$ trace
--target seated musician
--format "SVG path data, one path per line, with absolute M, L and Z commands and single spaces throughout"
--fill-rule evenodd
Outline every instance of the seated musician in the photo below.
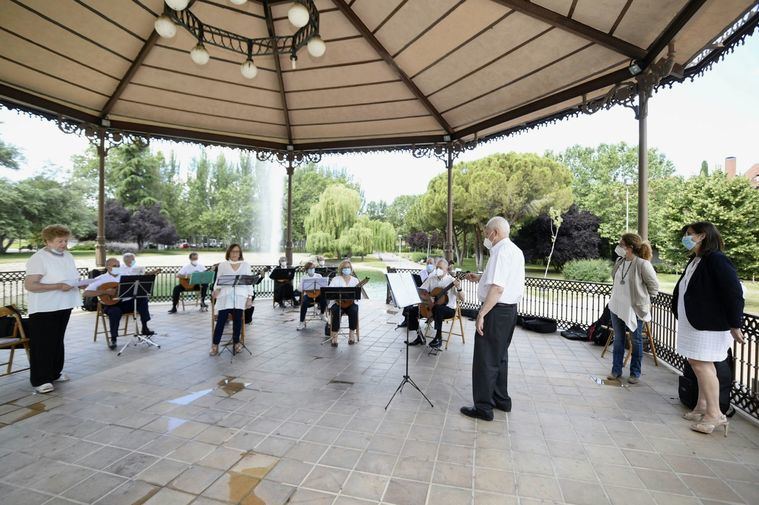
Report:
M 326 262 L 324 257 L 320 255 L 317 255 L 316 258 L 316 262 L 318 267 L 321 268 L 325 268 L 326 266 Z
M 292 282 L 293 281 L 285 279 L 286 280 L 275 280 L 273 294 L 274 302 L 278 304 L 281 308 L 285 309 L 284 302 L 287 300 L 291 300 L 294 307 L 298 307 L 299 303 L 296 297 L 301 293 L 294 290 Z M 275 272 L 280 269 L 286 269 L 288 266 L 286 257 L 280 257 L 278 266 L 271 271 Z
M 109 344 L 109 348 L 112 350 L 116 349 L 116 343 L 118 335 L 118 329 L 122 314 L 129 313 L 133 313 L 135 305 L 132 297 L 121 299 L 115 299 L 115 303 L 110 305 L 105 301 L 101 301 L 104 311 L 108 317 L 111 336 Z M 121 274 L 116 274 L 112 273 L 113 268 L 119 268 L 120 264 L 118 258 L 109 258 L 106 262 L 106 266 L 107 272 L 97 277 L 87 288 L 84 295 L 90 297 L 106 295 L 113 297 L 117 294 L 118 287 L 103 287 L 104 284 L 111 283 L 118 283 L 121 278 Z M 148 328 L 147 323 L 151 318 L 148 307 L 148 298 L 137 298 L 136 307 L 142 325 L 141 334 L 149 336 L 156 333 Z
M 319 278 L 323 278 L 323 276 L 315 271 L 315 266 L 312 261 L 308 261 L 304 266 L 305 274 L 301 279 L 300 290 L 302 294 L 301 298 L 300 315 L 300 322 L 296 330 L 301 330 L 306 328 L 305 320 L 307 311 L 310 307 L 317 303 L 321 314 L 323 317 L 326 310 L 326 301 L 324 296 L 318 288 L 312 292 L 311 287 L 307 281 Z
M 243 319 L 243 313 L 245 309 L 252 307 L 253 289 L 252 285 L 231 286 L 219 285 L 220 278 L 227 275 L 252 275 L 250 264 L 244 261 L 241 246 L 237 244 L 231 244 L 228 248 L 225 256 L 226 260 L 218 264 L 216 282 L 212 296 L 215 301 L 215 307 L 217 311 L 217 318 L 214 330 L 212 344 L 209 354 L 214 357 L 219 354 L 219 345 L 226 322 L 231 314 L 233 321 L 233 340 L 235 353 L 242 352 L 242 345 L 240 341 Z
M 446 260 L 441 258 L 437 261 L 436 268 L 423 283 L 419 289 L 422 291 L 423 304 L 428 304 L 433 303 L 431 296 L 435 294 L 435 290 L 438 288 L 444 289 L 452 285 L 450 289 L 447 293 L 447 303 L 434 303 L 431 307 L 431 317 L 434 321 L 435 335 L 434 339 L 428 344 L 433 348 L 439 348 L 442 344 L 442 324 L 443 320 L 454 317 L 457 301 L 464 302 L 464 297 L 460 282 L 448 273 L 449 264 Z M 416 340 L 408 345 L 416 345 L 426 343 L 423 335 L 419 334 Z M 414 311 L 409 316 L 411 325 L 411 320 L 414 316 L 418 317 L 418 312 Z M 418 319 L 416 323 L 418 327 Z
M 422 282 L 424 282 L 427 278 L 435 269 L 435 261 L 433 257 L 427 257 L 425 267 L 418 272 Z M 400 327 L 404 327 L 408 326 L 409 320 L 409 312 L 418 309 L 415 307 L 411 308 L 409 307 L 405 307 L 402 312 L 404 319 L 398 326 Z M 412 323 L 412 326 L 408 328 L 413 331 L 418 330 L 418 326 L 414 326 Z M 418 321 L 418 311 L 415 319 Z
M 341 317 L 343 313 L 348 315 L 349 325 L 349 345 L 356 344 L 356 330 L 358 326 L 359 311 L 358 308 L 358 299 L 348 304 L 346 303 L 347 307 L 342 307 L 337 303 L 333 301 L 330 307 L 331 319 L 331 345 L 336 348 L 338 344 L 337 339 Z M 344 260 L 339 264 L 338 273 L 330 282 L 329 287 L 355 287 L 359 285 L 359 280 L 353 274 L 352 263 L 348 260 Z
M 136 257 L 134 253 L 128 252 L 123 254 L 122 258 L 123 262 L 123 268 L 127 268 L 135 274 L 139 274 L 139 268 L 136 261 Z
M 190 290 L 197 291 L 199 286 L 189 285 L 189 280 L 192 274 L 196 272 L 203 272 L 207 270 L 198 260 L 198 255 L 195 251 L 189 254 L 190 262 L 181 268 L 179 272 L 176 274 L 176 278 L 180 280 L 180 284 L 175 286 L 172 293 L 172 308 L 167 312 L 172 314 L 177 312 L 177 308 L 181 292 Z M 208 284 L 201 284 L 200 289 L 201 302 L 200 303 L 201 308 L 207 308 L 205 301 L 207 294 Z

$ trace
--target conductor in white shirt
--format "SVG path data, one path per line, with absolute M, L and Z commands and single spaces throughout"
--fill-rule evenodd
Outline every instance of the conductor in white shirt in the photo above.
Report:
M 512 403 L 508 391 L 508 350 L 516 324 L 517 304 L 523 295 L 525 278 L 524 261 L 524 253 L 509 239 L 510 225 L 504 217 L 496 216 L 489 220 L 484 231 L 484 246 L 490 250 L 490 257 L 483 275 L 468 274 L 467 279 L 479 283 L 477 295 L 481 305 L 477 318 L 472 373 L 474 407 L 461 407 L 460 412 L 466 416 L 489 421 L 493 420 L 493 407 L 506 412 L 511 411 Z

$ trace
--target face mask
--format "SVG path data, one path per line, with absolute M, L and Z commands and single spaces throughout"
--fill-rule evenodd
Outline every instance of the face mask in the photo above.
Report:
M 697 243 L 693 238 L 693 236 L 687 234 L 682 237 L 682 243 L 685 248 L 690 251 L 696 247 Z
M 483 242 L 484 247 L 489 250 L 491 249 L 493 245 L 491 240 L 490 239 L 486 237 Z
M 352 271 L 351 268 L 343 268 L 341 272 L 342 272 L 342 275 L 347 276 L 349 276 L 350 275 Z
M 625 248 L 618 244 L 615 248 L 614 252 L 619 256 L 622 257 L 626 257 L 627 253 L 627 252 Z
M 237 265 L 241 263 L 243 261 L 239 260 L 229 260 L 229 263 L 233 265 Z
M 325 266 L 325 262 L 324 261 L 320 261 L 319 264 L 320 267 L 324 267 Z
M 286 268 L 287 264 L 286 262 L 280 262 L 279 264 L 281 268 Z
M 313 276 L 315 273 L 315 269 L 313 268 L 309 268 L 311 269 L 307 269 L 307 273 L 309 276 Z
M 426 270 L 430 273 L 432 273 L 434 271 L 435 267 L 433 264 L 427 264 L 426 266 Z
M 439 277 L 442 277 L 444 274 L 443 270 L 440 268 L 436 268 L 435 271 L 435 275 Z
M 48 248 L 48 251 L 57 256 L 64 256 L 64 251 L 60 251 L 52 248 Z
M 191 263 L 193 266 L 197 266 L 198 262 L 197 260 L 192 260 Z

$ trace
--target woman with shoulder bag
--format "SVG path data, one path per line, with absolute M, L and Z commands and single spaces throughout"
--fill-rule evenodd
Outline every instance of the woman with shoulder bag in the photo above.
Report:
M 659 286 L 654 269 L 650 262 L 652 251 L 650 244 L 635 233 L 627 233 L 622 235 L 614 252 L 619 256 L 612 270 L 613 286 L 609 306 L 614 334 L 613 345 L 613 362 L 611 374 L 607 378 L 611 380 L 618 380 L 622 374 L 626 335 L 627 330 L 632 334 L 632 353 L 628 383 L 637 384 L 641 375 L 642 353 L 642 324 L 651 320 L 651 301 L 658 293 Z
M 684 272 L 675 287 L 672 298 L 672 310 L 678 322 L 676 351 L 687 358 L 696 376 L 699 390 L 698 401 L 694 410 L 683 415 L 685 419 L 697 422 L 691 425 L 692 430 L 708 434 L 722 426 L 726 437 L 729 423 L 720 410 L 719 399 L 719 383 L 714 362 L 724 361 L 733 342 L 744 343 L 744 338 L 741 329 L 744 306 L 743 290 L 735 268 L 723 252 L 724 244 L 718 229 L 711 222 L 696 222 L 682 228 L 682 243 L 692 254 Z

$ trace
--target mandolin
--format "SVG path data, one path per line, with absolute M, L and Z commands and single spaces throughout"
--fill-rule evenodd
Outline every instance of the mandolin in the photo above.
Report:
M 343 300 L 339 302 L 339 304 L 342 309 L 346 309 L 353 305 L 355 300 L 351 299 L 352 300 Z M 366 277 L 355 286 L 353 287 L 358 288 L 360 288 L 367 284 L 371 278 L 367 277 Z
M 97 295 L 101 304 L 109 306 L 117 304 L 120 300 L 115 296 L 106 294 Z M 118 282 L 108 282 L 101 284 L 99 290 L 103 290 L 114 289 L 118 292 Z
M 448 293 L 454 285 L 454 281 L 445 286 L 434 288 L 420 305 L 420 316 L 426 318 L 432 318 L 432 308 L 436 305 L 443 305 L 447 304 L 449 300 Z M 470 272 L 457 272 L 453 275 L 454 279 L 462 279 Z

